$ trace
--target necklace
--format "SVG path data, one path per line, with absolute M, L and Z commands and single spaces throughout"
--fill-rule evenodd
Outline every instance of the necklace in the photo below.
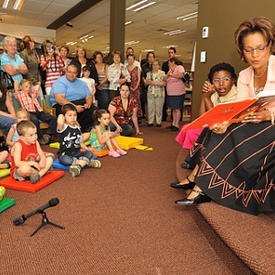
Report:
M 264 71 L 261 75 L 256 75 L 255 71 L 254 70 L 254 75 L 256 78 L 260 78 L 263 77 L 267 70 L 267 66 Z

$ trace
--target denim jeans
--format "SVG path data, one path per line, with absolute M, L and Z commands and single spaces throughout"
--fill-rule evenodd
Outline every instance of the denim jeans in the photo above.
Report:
M 30 120 L 36 125 L 38 137 L 40 140 L 43 136 L 40 127 L 40 120 L 49 124 L 49 126 L 47 130 L 47 133 L 50 135 L 56 134 L 57 124 L 57 118 L 54 116 L 47 114 L 43 112 L 35 111 L 37 112 L 30 112 Z
M 78 159 L 79 160 L 83 160 L 87 162 L 87 163 L 92 159 L 93 155 L 92 151 L 88 150 L 84 151 L 80 151 L 74 154 L 70 155 L 60 155 L 59 158 L 60 163 L 61 163 L 66 166 L 76 165 L 75 164 Z
M 100 109 L 104 109 L 108 110 L 109 102 L 110 104 L 110 99 L 109 90 L 97 90 L 96 93 L 96 97 L 98 101 L 98 108 Z
M 119 126 L 122 128 L 121 136 L 132 136 L 133 132 L 133 127 L 131 125 L 124 123 Z M 110 123 L 110 129 L 111 131 L 115 131 L 117 127 L 111 122 Z
M 11 127 L 15 122 L 15 120 L 9 117 L 2 115 L 0 115 L 0 128 L 3 129 L 5 135 L 7 136 L 8 133 L 10 128 L 11 128 Z

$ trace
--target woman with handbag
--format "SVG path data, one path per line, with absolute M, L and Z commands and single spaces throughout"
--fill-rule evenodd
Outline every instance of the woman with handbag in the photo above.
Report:
M 114 97 L 119 96 L 119 89 L 121 85 L 127 82 L 131 81 L 129 72 L 128 71 L 125 65 L 120 62 L 121 60 L 121 53 L 118 51 L 114 51 L 112 55 L 113 55 L 113 61 L 114 63 L 109 66 L 107 75 L 109 83 L 109 87 L 110 99 L 111 101 Z
M 0 59 L 1 61 L 1 70 L 2 70 L 12 76 L 13 81 L 17 80 L 20 83 L 23 78 L 22 74 L 26 74 L 28 73 L 28 69 L 22 58 L 16 53 L 17 51 L 17 45 L 16 40 L 14 37 L 6 36 L 3 40 L 3 46 L 5 51 L 4 52 Z

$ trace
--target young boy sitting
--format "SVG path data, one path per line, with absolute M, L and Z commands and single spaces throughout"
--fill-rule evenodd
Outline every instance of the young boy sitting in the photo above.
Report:
M 17 99 L 20 103 L 21 107 L 27 110 L 30 114 L 30 120 L 36 125 L 39 142 L 41 144 L 47 144 L 50 140 L 50 135 L 56 134 L 56 121 L 57 121 L 56 117 L 45 113 L 40 105 L 38 101 L 38 92 L 40 85 L 33 86 L 32 88 L 32 84 L 31 80 L 23 79 L 20 84 L 21 91 L 19 88 L 19 84 L 16 80 L 14 85 L 15 89 L 15 94 Z M 42 135 L 40 128 L 40 120 L 49 124 L 47 131 L 48 135 Z
M 64 104 L 61 110 L 63 114 L 59 114 L 57 121 L 57 130 L 59 134 L 60 140 L 60 148 L 58 152 L 58 156 L 61 163 L 66 166 L 69 166 L 69 173 L 74 177 L 80 175 L 81 170 L 86 166 L 97 168 L 101 168 L 101 164 L 99 160 L 92 160 L 93 155 L 91 151 L 86 147 L 81 138 L 81 133 L 79 125 L 77 121 L 77 110 L 73 104 Z M 86 150 L 84 151 L 80 151 L 81 148 Z
M 46 157 L 39 144 L 37 140 L 37 132 L 36 127 L 33 122 L 24 120 L 18 123 L 17 127 L 17 131 L 19 135 L 20 139 L 16 141 L 11 150 L 11 177 L 19 181 L 23 181 L 30 180 L 32 184 L 37 182 L 48 172 L 52 165 L 53 161 L 52 157 Z

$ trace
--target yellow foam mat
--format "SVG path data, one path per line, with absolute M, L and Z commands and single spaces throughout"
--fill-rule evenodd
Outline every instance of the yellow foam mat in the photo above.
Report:
M 142 145 L 139 145 L 134 148 L 136 149 L 146 151 L 152 151 L 153 149 L 154 148 Z
M 143 138 L 128 137 L 122 136 L 117 136 L 116 138 L 117 144 L 118 142 L 119 147 L 125 150 L 128 150 L 132 148 L 135 148 L 140 145 L 143 144 Z
M 0 169 L 0 178 L 10 175 L 10 168 L 6 169 Z

